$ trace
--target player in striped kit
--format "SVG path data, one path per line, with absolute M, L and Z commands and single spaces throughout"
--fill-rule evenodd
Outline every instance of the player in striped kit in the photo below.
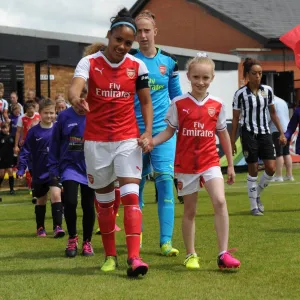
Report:
M 269 110 L 271 120 L 279 131 L 279 139 L 281 144 L 286 144 L 286 139 L 276 112 L 274 104 L 274 96 L 272 88 L 269 86 L 261 84 L 262 72 L 262 68 L 259 62 L 251 58 L 247 58 L 244 63 L 244 78 L 249 82 L 235 93 L 233 101 L 233 114 L 231 138 L 232 149 L 234 155 L 236 152 L 235 140 L 239 121 L 241 126 L 241 141 L 243 150 L 243 154 L 248 165 L 248 173 L 247 182 L 251 213 L 254 216 L 263 216 L 264 206 L 260 199 L 261 192 L 267 187 L 275 172 L 276 164 L 275 147 L 274 147 L 268 123 L 268 117 L 267 110 Z M 265 169 L 257 185 L 258 171 L 258 158 L 264 161 Z

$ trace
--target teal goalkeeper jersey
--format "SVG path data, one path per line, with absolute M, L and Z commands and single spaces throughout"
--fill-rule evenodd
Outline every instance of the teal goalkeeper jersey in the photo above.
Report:
M 176 58 L 172 55 L 158 48 L 157 49 L 157 53 L 155 57 L 149 58 L 143 55 L 140 51 L 135 49 L 130 51 L 130 53 L 144 62 L 149 70 L 149 83 L 151 95 L 154 114 L 153 125 L 153 134 L 157 133 L 165 129 L 167 125 L 164 120 L 172 99 L 178 96 L 182 95 L 179 79 L 178 66 Z M 135 95 L 135 112 L 138 124 L 141 134 L 145 131 L 145 127 L 141 111 L 141 106 L 137 94 Z

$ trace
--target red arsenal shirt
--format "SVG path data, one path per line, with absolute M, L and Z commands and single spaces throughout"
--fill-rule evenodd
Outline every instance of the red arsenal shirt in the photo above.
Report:
M 106 142 L 126 140 L 139 137 L 139 131 L 134 110 L 134 96 L 137 89 L 148 88 L 148 71 L 144 63 L 130 54 L 126 54 L 123 60 L 117 64 L 110 63 L 101 51 L 85 57 L 81 59 L 76 68 L 74 77 L 81 77 L 88 81 L 88 93 L 87 100 L 90 110 L 86 117 L 86 126 L 84 136 L 85 140 Z
M 215 134 L 216 130 L 221 131 L 226 129 L 226 116 L 224 107 L 222 100 L 209 94 L 200 102 L 188 93 L 174 99 L 166 116 L 166 121 L 172 128 L 178 128 L 175 163 L 175 172 L 179 173 L 192 174 L 200 173 L 214 166 L 219 166 L 219 156 L 217 151 Z

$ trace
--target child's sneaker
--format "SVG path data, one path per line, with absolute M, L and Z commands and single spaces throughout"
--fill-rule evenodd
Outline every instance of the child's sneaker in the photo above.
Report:
M 59 238 L 64 237 L 65 233 L 65 232 L 60 226 L 56 226 L 56 229 L 55 227 L 53 234 L 54 232 L 54 238 Z
M 135 258 L 128 259 L 127 264 L 128 262 L 127 276 L 130 277 L 137 277 L 140 275 L 144 276 L 147 272 L 149 267 L 148 268 L 148 264 L 144 263 L 141 258 L 137 257 L 133 257 Z
M 187 268 L 192 270 L 199 269 L 200 267 L 199 262 L 199 258 L 196 253 L 195 254 L 191 254 L 185 259 L 184 264 L 186 267 Z
M 233 249 L 231 250 L 229 250 L 222 254 L 218 256 L 217 263 L 219 268 L 222 269 L 235 269 L 240 267 L 240 261 L 233 257 L 230 253 L 231 252 L 236 251 Z
M 40 227 L 37 231 L 37 236 L 40 237 L 46 237 L 46 232 L 44 228 L 42 227 Z
M 77 235 L 73 238 L 69 238 L 68 241 L 67 246 L 65 250 L 65 253 L 67 257 L 75 257 L 77 254 L 78 241 L 78 237 Z
M 82 249 L 82 255 L 85 256 L 94 256 L 94 253 L 92 245 L 90 241 L 86 240 L 87 241 L 83 242 Z

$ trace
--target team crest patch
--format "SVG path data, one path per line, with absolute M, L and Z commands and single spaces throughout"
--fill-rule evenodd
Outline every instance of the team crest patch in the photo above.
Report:
M 183 182 L 179 181 L 178 180 L 177 187 L 178 185 L 178 190 L 182 190 L 183 186 Z
M 133 79 L 134 78 L 136 73 L 134 69 L 131 69 L 127 68 L 127 76 L 131 79 Z
M 215 115 L 216 111 L 214 107 L 209 107 L 208 109 L 208 113 L 210 117 L 213 117 Z
M 244 158 L 247 159 L 249 155 L 249 152 L 247 151 L 243 151 Z
M 164 65 L 160 65 L 159 68 L 160 73 L 163 75 L 165 75 L 167 70 L 167 67 Z
M 94 179 L 93 175 L 89 174 L 87 175 L 90 183 L 93 184 L 94 183 Z

